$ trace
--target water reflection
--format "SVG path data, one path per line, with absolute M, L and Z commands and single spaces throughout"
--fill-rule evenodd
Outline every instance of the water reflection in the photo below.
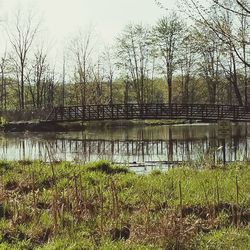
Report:
M 144 168 L 146 166 L 167 166 L 183 162 L 200 162 L 204 161 L 216 164 L 223 161 L 223 151 L 221 145 L 221 140 L 217 138 L 217 129 L 216 125 L 181 125 L 177 126 L 165 126 L 145 127 L 98 129 L 93 128 L 83 132 L 30 134 L 32 133 L 22 134 L 16 133 L 6 134 L 2 134 L 0 138 L 0 153 L 1 159 L 13 160 L 38 159 L 43 161 L 62 160 L 81 162 L 86 162 L 99 160 L 103 159 L 118 163 Z M 249 160 L 249 155 L 248 150 L 250 141 L 249 138 L 247 125 L 236 125 L 232 127 L 232 135 L 225 139 L 225 154 L 227 162 Z

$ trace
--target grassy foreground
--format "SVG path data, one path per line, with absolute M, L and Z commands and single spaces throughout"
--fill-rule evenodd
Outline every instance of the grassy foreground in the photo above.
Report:
M 0 249 L 249 249 L 250 243 L 250 166 L 242 164 L 235 164 L 223 168 L 198 170 L 186 167 L 172 169 L 164 173 L 154 171 L 148 175 L 136 175 L 125 168 L 112 166 L 106 162 L 95 163 L 83 166 L 78 166 L 63 162 L 49 165 L 41 162 L 21 161 L 23 162 L 0 162 Z

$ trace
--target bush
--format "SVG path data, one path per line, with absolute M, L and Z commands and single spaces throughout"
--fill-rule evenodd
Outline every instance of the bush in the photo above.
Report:
M 114 174 L 125 173 L 123 174 L 129 173 L 129 169 L 127 167 L 121 166 L 113 165 L 110 163 L 106 161 L 102 161 L 94 163 L 94 165 L 91 165 L 87 167 L 87 171 L 104 172 L 102 173 L 110 174 Z

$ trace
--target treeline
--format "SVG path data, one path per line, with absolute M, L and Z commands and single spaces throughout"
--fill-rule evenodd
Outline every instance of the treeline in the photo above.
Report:
M 25 109 L 39 109 L 62 105 L 76 105 L 118 103 L 150 103 L 154 102 L 183 103 L 213 103 L 244 105 L 249 105 L 250 100 L 249 87 L 250 77 L 249 42 L 250 34 L 250 10 L 247 1 L 212 1 L 208 7 L 201 5 L 198 1 L 188 0 L 182 7 L 190 18 L 184 20 L 184 16 L 171 11 L 151 26 L 140 24 L 130 24 L 125 27 L 116 38 L 112 46 L 106 46 L 100 51 L 95 42 L 96 38 L 92 29 L 78 34 L 68 42 L 62 65 L 52 63 L 47 49 L 44 45 L 39 34 L 41 25 L 37 22 L 32 14 L 24 15 L 19 11 L 15 16 L 15 20 L 11 27 L 7 29 L 8 49 L 1 55 L 0 66 L 0 110 Z

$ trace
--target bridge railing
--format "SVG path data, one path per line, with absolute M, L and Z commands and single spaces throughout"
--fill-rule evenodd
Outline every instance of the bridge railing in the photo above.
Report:
M 172 104 L 150 103 L 148 104 L 124 104 L 102 105 L 69 106 L 61 107 L 55 107 L 48 117 L 47 121 L 75 121 L 102 120 L 111 119 L 115 120 L 120 119 L 182 119 L 211 120 L 226 119 L 234 121 L 250 121 L 250 107 L 246 106 L 223 105 L 209 104 Z

